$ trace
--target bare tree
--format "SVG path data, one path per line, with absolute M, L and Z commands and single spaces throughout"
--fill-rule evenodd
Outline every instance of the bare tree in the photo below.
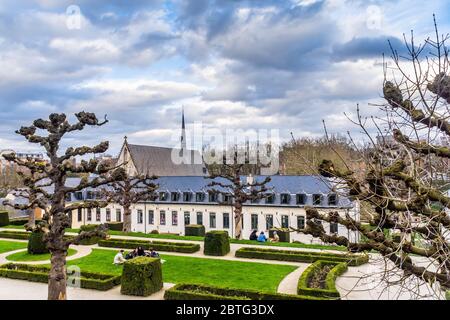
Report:
M 78 121 L 71 125 L 64 114 L 51 114 L 48 120 L 40 119 L 35 120 L 32 125 L 21 128 L 15 132 L 20 134 L 30 143 L 40 144 L 46 151 L 50 161 L 43 165 L 38 163 L 25 161 L 18 158 L 13 154 L 4 155 L 5 159 L 27 168 L 34 172 L 43 172 L 41 177 L 29 177 L 26 183 L 29 188 L 33 189 L 34 194 L 38 194 L 45 199 L 49 207 L 48 211 L 39 227 L 44 234 L 44 240 L 51 254 L 51 266 L 49 274 L 48 299 L 53 300 L 63 300 L 67 299 L 66 288 L 66 258 L 68 249 L 71 244 L 79 244 L 81 240 L 88 238 L 95 235 L 102 237 L 106 236 L 104 225 L 91 232 L 82 232 L 77 236 L 69 239 L 64 237 L 65 229 L 70 226 L 69 213 L 80 208 L 92 208 L 106 205 L 96 201 L 80 203 L 74 203 L 66 205 L 66 195 L 88 188 L 95 188 L 111 182 L 123 179 L 124 170 L 103 166 L 99 166 L 97 160 L 93 159 L 88 161 L 82 160 L 80 166 L 74 166 L 67 160 L 77 156 L 82 156 L 95 153 L 103 153 L 108 149 L 109 143 L 104 141 L 93 147 L 87 147 L 67 148 L 63 154 L 58 154 L 62 139 L 67 134 L 82 130 L 87 126 L 101 126 L 109 121 L 105 118 L 101 123 L 94 114 L 83 112 L 75 114 Z M 66 186 L 66 180 L 69 173 L 84 173 L 97 175 L 93 179 L 83 178 L 77 186 Z M 48 191 L 47 185 L 52 187 L 53 191 Z
M 139 202 L 149 200 L 155 200 L 157 196 L 155 192 L 159 186 L 153 182 L 158 177 L 150 175 L 129 177 L 127 174 L 124 179 L 120 181 L 115 181 L 108 185 L 108 188 L 103 188 L 102 193 L 108 202 L 112 202 L 117 203 L 122 206 L 124 210 L 123 227 L 124 232 L 131 232 L 131 206 Z
M 268 197 L 267 192 L 266 184 L 271 181 L 271 177 L 266 177 L 261 181 L 252 181 L 253 179 L 246 178 L 244 182 L 242 178 L 246 169 L 246 163 L 239 160 L 238 152 L 236 151 L 234 154 L 232 163 L 223 163 L 224 168 L 223 168 L 220 173 L 210 175 L 210 176 L 206 178 L 214 180 L 207 185 L 211 187 L 210 192 L 215 194 L 224 193 L 229 197 L 229 201 L 221 201 L 220 203 L 225 205 L 230 203 L 233 207 L 234 213 L 234 235 L 236 239 L 241 239 L 242 235 L 243 214 L 242 211 L 243 205 L 248 201 L 254 201 Z M 213 187 L 220 187 L 221 191 L 217 189 Z
M 402 56 L 392 47 L 392 65 L 385 64 L 385 77 L 383 92 L 385 102 L 380 107 L 382 116 L 363 117 L 357 107 L 357 119 L 353 120 L 370 143 L 369 150 L 359 152 L 367 164 L 362 172 L 356 172 L 348 168 L 337 168 L 331 160 L 323 160 L 318 168 L 319 174 L 336 182 L 336 189 L 345 190 L 352 199 L 368 204 L 373 210 L 367 226 L 347 215 L 341 217 L 337 212 L 321 213 L 315 208 L 306 208 L 307 220 L 305 229 L 299 231 L 319 238 L 325 242 L 346 246 L 351 252 L 376 251 L 402 273 L 401 279 L 396 281 L 417 280 L 437 286 L 436 296 L 442 296 L 440 289 L 450 288 L 450 217 L 448 213 L 450 208 L 450 197 L 447 196 L 450 152 L 448 141 L 450 137 L 449 109 L 450 97 L 449 57 L 446 43 L 449 35 L 440 35 L 435 21 L 435 39 L 427 38 L 424 44 L 415 44 L 413 32 L 408 40 L 405 35 L 406 56 Z M 355 242 L 346 237 L 335 234 L 327 234 L 322 226 L 321 221 L 339 224 L 364 236 L 365 242 Z

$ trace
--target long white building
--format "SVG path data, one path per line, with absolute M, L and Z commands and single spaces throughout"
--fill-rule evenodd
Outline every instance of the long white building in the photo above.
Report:
M 158 178 L 156 182 L 159 186 L 158 193 L 158 200 L 139 203 L 132 206 L 132 231 L 149 233 L 156 229 L 159 233 L 170 233 L 184 235 L 186 224 L 203 224 L 206 230 L 227 230 L 231 237 L 234 233 L 233 210 L 231 199 L 226 190 L 220 190 L 219 194 L 208 193 L 210 180 L 202 176 L 167 176 Z M 317 176 L 287 176 L 275 175 L 267 186 L 270 190 L 267 198 L 250 203 L 246 203 L 243 208 L 243 237 L 247 239 L 253 229 L 267 232 L 271 227 L 296 228 L 303 228 L 306 220 L 305 205 L 313 206 L 324 212 L 337 211 L 341 214 L 349 213 L 354 219 L 359 220 L 359 206 L 347 198 L 332 191 L 334 185 L 329 181 Z M 72 227 L 77 228 L 84 224 L 97 224 L 123 220 L 123 208 L 116 204 L 111 204 L 104 208 L 90 209 L 81 209 L 72 213 Z M 325 230 L 330 233 L 336 233 L 355 239 L 357 235 L 336 224 L 324 224 Z M 71 201 L 88 201 L 96 198 L 97 190 L 85 190 L 71 195 Z M 299 241 L 307 243 L 316 242 L 311 236 L 295 233 L 291 233 L 291 241 Z M 260 176 L 255 176 L 256 181 L 264 178 Z

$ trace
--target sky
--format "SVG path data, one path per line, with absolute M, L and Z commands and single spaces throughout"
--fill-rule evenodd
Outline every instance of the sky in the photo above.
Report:
M 73 114 L 83 110 L 96 113 L 100 119 L 107 113 L 108 125 L 71 134 L 64 141 L 64 146 L 91 145 L 106 139 L 110 141 L 110 154 L 117 155 L 125 135 L 130 143 L 173 147 L 181 126 L 181 109 L 183 105 L 188 129 L 195 122 L 201 122 L 205 128 L 247 130 L 276 129 L 283 141 L 289 139 L 291 131 L 295 137 L 323 135 L 322 119 L 326 121 L 329 132 L 342 134 L 349 130 L 357 130 L 344 115 L 354 116 L 357 103 L 367 115 L 378 112 L 369 103 L 380 103 L 383 79 L 382 53 L 389 55 L 388 39 L 401 52 L 403 48 L 403 34 L 414 30 L 418 42 L 433 34 L 433 13 L 435 13 L 442 33 L 450 32 L 449 1 L 393 0 L 389 1 L 337 0 L 322 1 L 314 0 L 135 0 L 131 1 L 115 0 L 1 0 L 0 5 L 0 149 L 14 149 L 18 151 L 37 151 L 39 147 L 28 143 L 13 131 L 24 125 L 30 125 L 34 119 L 47 117 L 51 112 L 66 113 L 73 121 Z

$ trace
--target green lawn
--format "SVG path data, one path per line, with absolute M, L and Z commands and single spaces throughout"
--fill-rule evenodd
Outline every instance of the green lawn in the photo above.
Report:
M 27 248 L 27 243 L 25 242 L 20 242 L 8 241 L 0 240 L 0 253 L 4 253 L 10 251 L 12 251 L 20 249 Z
M 11 229 L 22 229 L 23 231 L 24 227 L 23 225 L 5 225 L 7 226 L 3 226 L 0 228 Z
M 13 262 L 34 261 L 41 261 L 50 260 L 50 253 L 40 254 L 30 254 L 26 251 L 24 251 L 7 256 L 6 259 Z M 74 249 L 69 248 L 68 256 L 74 255 L 78 252 Z
M 168 255 L 161 255 L 162 259 L 166 260 L 163 264 L 163 278 L 164 282 L 177 283 L 185 282 L 197 284 L 206 284 L 224 287 L 261 290 L 268 292 L 276 292 L 279 282 L 288 274 L 297 268 L 294 266 L 269 264 L 211 259 L 198 258 Z M 83 271 L 99 272 L 117 275 L 121 274 L 122 270 L 122 266 L 116 266 L 112 263 L 116 251 L 111 250 L 93 249 L 93 251 L 89 256 L 67 262 L 67 265 L 77 265 Z

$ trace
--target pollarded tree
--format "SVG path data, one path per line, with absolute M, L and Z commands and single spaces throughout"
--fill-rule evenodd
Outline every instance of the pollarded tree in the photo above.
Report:
M 237 150 L 234 154 L 232 163 L 227 163 L 225 160 L 219 173 L 210 175 L 206 178 L 213 180 L 207 186 L 212 188 L 209 191 L 214 194 L 218 194 L 222 193 L 228 196 L 229 201 L 223 200 L 218 203 L 225 205 L 231 204 L 234 212 L 234 237 L 237 239 L 241 239 L 242 235 L 243 217 L 242 209 L 244 204 L 248 201 L 253 201 L 263 199 L 268 196 L 267 192 L 268 190 L 266 186 L 271 180 L 271 178 L 267 176 L 262 181 L 257 181 L 254 179 L 243 178 L 244 172 L 247 168 L 247 162 L 238 160 L 240 159 Z M 222 190 L 217 189 L 213 187 L 218 187 Z
M 121 181 L 116 181 L 109 184 L 107 188 L 103 188 L 102 195 L 106 198 L 108 202 L 113 202 L 122 206 L 124 210 L 123 225 L 123 232 L 131 232 L 131 207 L 132 205 L 142 201 L 155 200 L 157 196 L 155 192 L 158 187 L 158 185 L 153 182 L 157 177 L 148 175 L 131 177 L 126 175 Z
M 68 249 L 71 244 L 78 244 L 84 239 L 94 236 L 106 237 L 105 227 L 101 226 L 95 230 L 81 233 L 74 238 L 64 238 L 65 228 L 70 227 L 69 213 L 80 208 L 92 208 L 106 205 L 97 201 L 66 204 L 66 195 L 80 191 L 86 188 L 95 188 L 124 178 L 124 170 L 99 165 L 97 160 L 93 159 L 88 161 L 82 160 L 79 166 L 75 166 L 66 160 L 83 155 L 102 153 L 108 149 L 109 143 L 104 141 L 93 147 L 84 146 L 75 148 L 71 147 L 61 154 L 58 152 L 63 138 L 67 134 L 82 130 L 87 126 L 101 126 L 109 122 L 106 118 L 100 122 L 94 114 L 82 111 L 76 114 L 77 122 L 71 125 L 64 114 L 51 114 L 48 120 L 40 119 L 35 120 L 32 125 L 21 128 L 15 132 L 20 134 L 30 143 L 40 144 L 46 151 L 49 161 L 45 165 L 21 160 L 13 154 L 4 155 L 5 158 L 31 170 L 42 172 L 42 176 L 36 178 L 30 177 L 27 183 L 28 187 L 33 189 L 35 194 L 44 198 L 48 207 L 48 211 L 39 227 L 44 234 L 43 239 L 51 254 L 51 266 L 49 274 L 48 291 L 48 300 L 63 300 L 67 299 L 66 288 L 67 284 L 66 267 L 66 258 Z M 96 175 L 91 180 L 85 176 L 76 186 L 66 186 L 67 176 L 72 173 L 80 173 Z M 51 185 L 51 191 L 46 186 Z
M 450 198 L 447 194 L 449 179 L 450 150 L 449 146 L 450 132 L 449 112 L 450 94 L 449 58 L 446 43 L 448 36 L 440 36 L 436 27 L 436 40 L 427 39 L 424 45 L 416 45 L 413 35 L 410 42 L 405 41 L 409 57 L 402 58 L 396 51 L 392 50 L 393 65 L 391 81 L 385 80 L 383 87 L 385 103 L 380 106 L 385 116 L 368 119 L 361 116 L 358 108 L 356 123 L 371 143 L 369 150 L 361 153 L 366 165 L 364 172 L 356 172 L 349 169 L 338 169 L 331 160 L 323 160 L 318 169 L 319 175 L 336 180 L 336 189 L 346 190 L 351 198 L 366 204 L 372 208 L 368 226 L 347 215 L 341 217 L 337 212 L 321 213 L 315 208 L 306 208 L 307 219 L 306 228 L 300 231 L 318 238 L 325 242 L 346 246 L 352 252 L 373 251 L 381 254 L 394 271 L 400 271 L 401 279 L 396 272 L 395 282 L 406 286 L 406 280 L 411 280 L 416 294 L 420 296 L 419 287 L 424 283 L 434 284 L 435 294 L 442 297 L 441 289 L 450 288 Z M 327 234 L 320 221 L 339 224 L 364 236 L 364 241 L 358 242 L 337 234 Z M 377 133 L 377 137 L 371 137 L 369 123 Z M 391 270 L 386 267 L 385 274 Z M 425 57 L 425 52 L 432 53 Z

